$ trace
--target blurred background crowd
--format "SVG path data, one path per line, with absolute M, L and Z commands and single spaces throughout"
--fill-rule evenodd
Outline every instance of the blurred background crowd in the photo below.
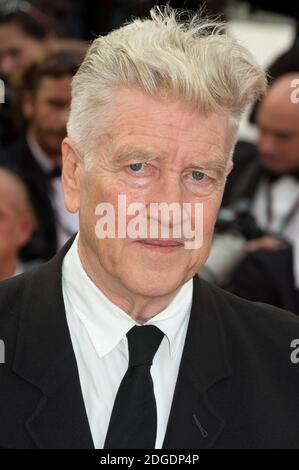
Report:
M 0 77 L 4 86 L 0 88 L 0 280 L 14 276 L 50 259 L 71 235 L 78 231 L 78 216 L 67 212 L 64 206 L 61 182 L 61 144 L 65 134 L 71 98 L 71 81 L 86 52 L 89 42 L 99 34 L 103 35 L 135 16 L 147 16 L 152 6 L 166 2 L 146 0 L 32 0 L 28 1 L 0 0 Z M 167 2 L 172 6 L 217 15 L 227 22 L 227 28 L 249 47 L 268 72 L 269 90 L 262 102 L 257 104 L 244 119 L 234 157 L 235 169 L 229 178 L 218 220 L 211 256 L 199 276 L 252 301 L 266 302 L 299 314 L 299 104 L 291 100 L 292 84 L 296 83 L 299 91 L 299 3 L 289 0 L 276 4 L 263 0 L 242 1 L 232 0 L 198 0 L 176 1 Z

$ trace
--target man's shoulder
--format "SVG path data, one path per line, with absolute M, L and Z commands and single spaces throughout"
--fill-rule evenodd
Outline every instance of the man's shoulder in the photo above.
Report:
M 280 309 L 268 304 L 258 303 L 249 301 L 221 289 L 203 281 L 199 281 L 204 283 L 202 288 L 209 300 L 209 304 L 214 305 L 224 329 L 229 342 L 242 343 L 245 345 L 252 345 L 263 350 L 268 346 L 280 348 L 281 345 L 284 349 L 288 345 L 295 339 L 299 339 L 299 316 L 285 310 Z
M 26 299 L 25 297 L 27 285 L 30 277 L 30 272 L 5 281 L 0 282 L 0 340 L 5 346 L 5 358 L 6 364 L 12 365 L 13 359 L 15 355 L 15 351 L 16 343 L 21 322 L 21 315 L 26 305 Z M 4 372 L 4 370 L 0 368 L 0 373 Z
M 29 271 L 8 280 L 0 282 L 0 336 L 1 334 L 1 326 L 13 316 L 18 319 L 21 313 L 32 310 L 37 305 L 46 312 L 43 318 L 47 317 L 47 313 L 49 306 L 59 304 L 61 308 L 62 288 L 62 267 L 63 259 L 73 243 L 75 237 L 72 237 L 65 245 L 50 261 L 32 266 Z
M 47 283 L 51 282 L 51 274 L 48 270 L 49 263 L 38 263 L 29 263 L 25 272 L 10 279 L 0 282 L 0 335 L 1 333 L 1 328 L 13 318 L 16 320 L 20 318 L 21 313 L 24 312 L 30 303 L 34 302 L 34 297 L 41 288 L 47 289 Z
M 21 309 L 21 308 L 24 303 L 24 298 L 27 286 L 31 279 L 32 275 L 31 271 L 30 271 L 7 280 L 0 282 L 0 326 L 12 316 L 18 317 Z
M 225 318 L 236 318 L 241 322 L 258 323 L 269 322 L 276 323 L 279 327 L 280 323 L 293 325 L 294 324 L 299 325 L 299 317 L 295 314 L 268 304 L 257 302 L 253 302 L 240 297 L 232 293 L 211 284 L 205 281 L 200 280 L 200 283 L 203 283 L 203 287 L 207 292 L 209 296 L 214 298 L 216 302 L 220 303 L 224 307 L 222 310 Z

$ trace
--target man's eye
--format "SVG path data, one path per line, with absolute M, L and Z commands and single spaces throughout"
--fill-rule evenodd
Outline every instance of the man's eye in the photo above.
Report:
M 203 173 L 198 171 L 193 171 L 192 174 L 192 178 L 197 181 L 201 181 L 207 176 Z
M 136 173 L 140 172 L 141 170 L 145 169 L 146 165 L 143 163 L 133 163 L 135 164 L 130 164 L 129 166 L 130 170 L 131 170 Z

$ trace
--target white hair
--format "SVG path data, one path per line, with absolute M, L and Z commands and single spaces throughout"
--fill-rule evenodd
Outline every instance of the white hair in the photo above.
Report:
M 266 74 L 252 57 L 248 50 L 226 32 L 226 24 L 201 18 L 198 14 L 186 19 L 186 12 L 182 15 L 169 7 L 161 8 L 155 7 L 151 12 L 151 19 L 137 19 L 106 36 L 97 38 L 90 47 L 83 63 L 72 81 L 72 103 L 68 126 L 68 135 L 76 146 L 79 152 L 87 156 L 93 155 L 99 142 L 99 138 L 105 131 L 105 124 L 112 104 L 114 91 L 122 87 L 138 87 L 146 93 L 155 97 L 181 100 L 203 112 L 229 112 L 233 123 L 237 126 L 241 116 L 246 109 L 255 99 L 259 99 L 266 91 Z

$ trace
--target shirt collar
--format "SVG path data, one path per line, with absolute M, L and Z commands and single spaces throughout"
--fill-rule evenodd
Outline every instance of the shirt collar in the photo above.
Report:
M 16 269 L 14 275 L 15 276 L 19 275 L 24 273 L 24 267 L 22 263 L 18 260 L 17 262 Z
M 71 248 L 65 257 L 63 264 L 62 276 L 63 282 L 63 294 L 67 297 L 71 310 L 70 315 L 78 315 L 81 321 L 85 327 L 99 357 L 103 357 L 114 349 L 118 344 L 126 335 L 131 328 L 139 324 L 127 314 L 127 313 L 111 302 L 91 280 L 86 273 L 82 265 L 78 252 L 78 234 Z M 169 306 L 146 323 L 146 325 L 155 325 L 164 333 L 168 341 L 170 357 L 173 358 L 177 353 L 180 342 L 180 334 L 183 330 L 183 327 L 189 318 L 191 309 L 193 292 L 193 281 L 191 280 L 184 284 Z

